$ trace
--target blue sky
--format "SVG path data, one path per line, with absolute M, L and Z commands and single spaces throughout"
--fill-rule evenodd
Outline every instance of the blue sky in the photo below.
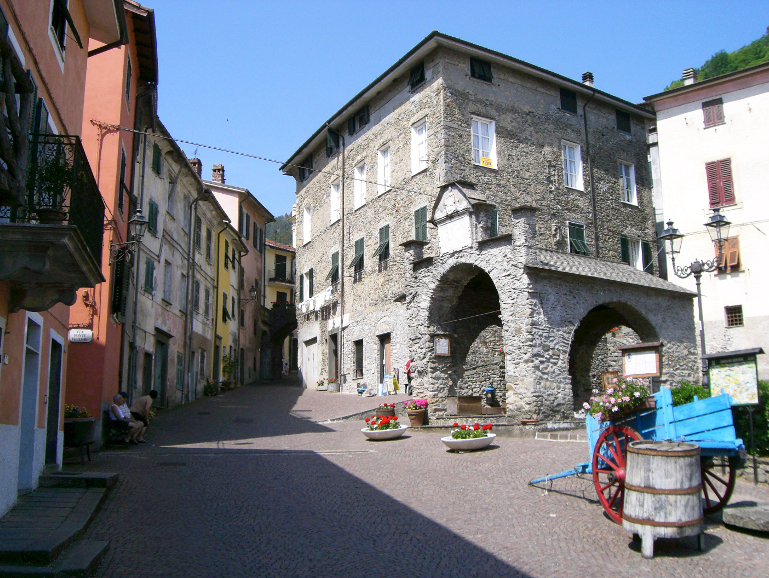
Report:
M 159 116 L 173 137 L 283 161 L 289 157 L 323 122 L 433 30 L 493 49 L 577 80 L 588 70 L 594 73 L 596 87 L 635 103 L 661 90 L 687 67 L 697 67 L 720 49 L 732 51 L 763 35 L 769 25 L 769 3 L 756 1 L 578 2 L 412 1 L 366 2 L 319 1 L 264 2 L 258 0 L 143 0 L 155 10 L 159 58 Z M 224 163 L 227 183 L 248 188 L 275 216 L 289 211 L 295 199 L 294 180 L 281 174 L 276 164 L 200 148 L 196 155 L 203 161 L 203 178 L 210 178 L 211 165 Z M 188 156 L 194 156 L 196 146 L 179 143 Z

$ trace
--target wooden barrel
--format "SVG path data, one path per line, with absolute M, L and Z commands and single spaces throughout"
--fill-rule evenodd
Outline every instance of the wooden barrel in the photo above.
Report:
M 623 515 L 623 528 L 640 536 L 643 541 L 643 556 L 650 559 L 653 555 L 653 543 L 655 538 L 675 538 L 700 535 L 700 546 L 702 546 L 703 511 L 701 485 L 700 448 L 693 444 L 677 442 L 658 442 L 642 440 L 630 443 L 627 452 Z

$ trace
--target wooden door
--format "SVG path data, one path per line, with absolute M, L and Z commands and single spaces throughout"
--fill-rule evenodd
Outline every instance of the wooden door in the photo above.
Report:
M 379 383 L 382 383 L 385 375 L 391 374 L 391 338 L 389 333 L 380 337 L 380 368 Z

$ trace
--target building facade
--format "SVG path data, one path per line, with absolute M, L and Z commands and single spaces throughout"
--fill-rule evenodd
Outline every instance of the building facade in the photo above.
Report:
M 491 50 L 434 32 L 337 112 L 297 150 L 281 169 L 297 182 L 295 227 L 299 361 L 306 388 L 341 371 L 342 391 L 351 392 L 377 384 L 412 357 L 416 361 L 415 395 L 431 398 L 433 415 L 452 411 L 452 398 L 479 395 L 490 380 L 509 417 L 543 419 L 570 417 L 591 394 L 591 352 L 604 335 L 618 325 L 632 328 L 641 343 L 664 343 L 659 384 L 697 377 L 691 293 L 656 276 L 654 219 L 644 128 L 654 116 L 646 110 L 597 89 L 588 73 L 582 84 Z
M 267 270 L 266 281 L 266 295 L 265 304 L 270 310 L 270 325 L 269 340 L 262 345 L 263 366 L 265 370 L 261 376 L 265 379 L 277 379 L 286 374 L 297 369 L 296 353 L 298 349 L 293 333 L 296 328 L 295 301 L 295 249 L 291 246 L 269 240 L 265 242 L 265 256 Z
M 126 41 L 125 17 L 111 0 L 87 0 L 23 2 L 16 0 L 1 0 L 0 5 L 0 58 L 3 68 L 2 93 L 17 96 L 15 107 L 3 102 L 0 117 L 0 131 L 12 138 L 0 138 L 0 400 L 0 516 L 13 506 L 19 493 L 34 489 L 44 468 L 60 468 L 63 450 L 63 414 L 66 389 L 69 307 L 77 300 L 80 288 L 91 288 L 104 281 L 101 272 L 104 213 L 95 179 L 79 138 L 83 117 L 86 68 L 90 40 L 119 46 Z
M 769 352 L 769 305 L 763 297 L 763 288 L 769 280 L 769 273 L 761 266 L 769 249 L 769 207 L 762 175 L 769 167 L 765 151 L 766 132 L 769 126 L 769 63 L 755 66 L 699 82 L 691 69 L 685 71 L 683 87 L 644 98 L 656 111 L 657 121 L 649 135 L 655 179 L 654 190 L 658 229 L 664 229 L 666 220 L 673 220 L 675 226 L 685 236 L 675 266 L 684 267 L 696 260 L 713 260 L 716 256 L 716 250 L 703 224 L 716 208 L 731 222 L 726 246 L 717 270 L 702 276 L 702 299 L 705 339 L 708 353 L 739 350 L 757 347 Z M 688 289 L 695 289 L 694 278 L 681 279 L 675 276 L 670 256 L 666 254 L 668 279 Z M 760 379 L 769 379 L 769 358 L 758 356 Z

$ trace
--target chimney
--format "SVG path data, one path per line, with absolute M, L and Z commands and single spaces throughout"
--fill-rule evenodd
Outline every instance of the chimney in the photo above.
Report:
M 191 166 L 198 176 L 200 178 L 202 178 L 202 164 L 199 158 L 193 158 L 188 160 Z
M 213 165 L 212 174 L 212 181 L 224 184 L 225 182 L 224 168 L 221 164 L 219 165 Z
M 697 80 L 696 71 L 692 68 L 683 69 L 682 78 L 684 82 L 684 85 L 689 85 L 694 84 Z
M 582 83 L 589 86 L 593 87 L 594 85 L 594 77 L 592 72 L 587 71 L 582 74 Z

